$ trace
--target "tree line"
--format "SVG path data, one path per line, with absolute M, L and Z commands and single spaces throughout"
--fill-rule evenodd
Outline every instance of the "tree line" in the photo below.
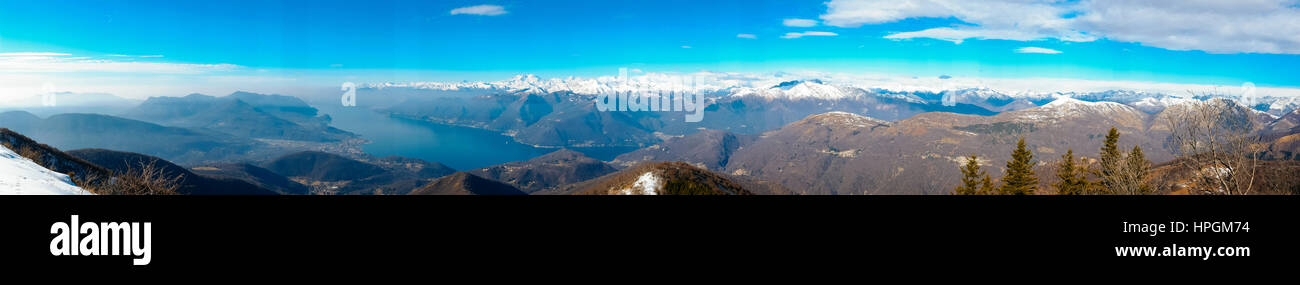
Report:
M 1151 164 L 1145 157 L 1140 146 L 1135 146 L 1128 152 L 1121 151 L 1118 144 L 1120 134 L 1116 128 L 1112 127 L 1106 136 L 1096 164 L 1087 163 L 1081 159 L 1075 160 L 1073 149 L 1068 149 L 1057 164 L 1056 175 L 1060 181 L 1052 185 L 1060 195 L 1100 195 L 1113 194 L 1136 195 L 1152 194 L 1152 187 L 1144 183 Z M 1025 139 L 1022 135 L 1017 142 L 1017 146 L 1011 153 L 1011 159 L 1007 161 L 1005 171 L 1000 185 L 995 186 L 992 177 L 981 169 L 978 156 L 974 154 L 967 156 L 965 164 L 961 167 L 962 175 L 962 184 L 954 188 L 953 195 L 1033 195 L 1038 193 L 1038 180 L 1034 168 L 1034 156 L 1025 143 Z

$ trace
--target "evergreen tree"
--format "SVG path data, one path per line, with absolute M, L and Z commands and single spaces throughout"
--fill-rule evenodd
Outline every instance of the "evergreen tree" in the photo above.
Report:
M 953 195 L 975 195 L 977 194 L 981 176 L 987 176 L 987 174 L 980 170 L 980 167 L 978 163 L 978 157 L 974 154 L 972 154 L 967 157 L 967 161 L 961 170 L 963 174 L 962 181 L 962 185 L 957 186 L 952 192 Z
M 1119 171 L 1122 154 L 1119 150 L 1118 145 L 1118 141 L 1120 134 L 1115 127 L 1112 127 L 1106 136 L 1099 158 L 1099 168 L 1098 175 L 1100 179 L 1099 183 L 1095 189 L 1096 194 L 1108 194 L 1113 192 L 1117 185 Z
M 1152 193 L 1152 189 L 1145 181 L 1151 165 L 1146 159 L 1139 145 L 1134 147 L 1129 154 L 1125 164 L 1126 172 L 1131 174 L 1128 183 L 1132 184 L 1128 189 L 1134 189 L 1136 193 L 1128 193 L 1131 194 L 1146 195 Z
M 998 190 L 993 184 L 991 179 L 989 175 L 985 174 L 983 178 L 979 189 L 977 190 L 976 195 L 993 195 Z
M 1012 159 L 1007 162 L 1006 174 L 1003 180 L 1003 185 L 999 192 L 1003 195 L 1030 195 L 1035 194 L 1038 180 L 1033 169 L 1034 164 L 1033 159 L 1033 155 L 1027 148 L 1023 135 L 1017 143 L 1017 147 L 1012 153 Z
M 1057 177 L 1062 180 L 1054 185 L 1057 189 L 1059 195 L 1079 195 L 1084 194 L 1089 184 L 1085 177 L 1083 171 L 1075 165 L 1072 149 L 1069 149 L 1066 154 L 1062 155 L 1062 161 L 1058 164 Z

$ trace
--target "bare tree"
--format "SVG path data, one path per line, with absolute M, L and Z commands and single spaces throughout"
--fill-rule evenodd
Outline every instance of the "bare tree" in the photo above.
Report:
M 1139 145 L 1134 147 L 1132 150 L 1120 157 L 1121 160 L 1116 162 L 1111 175 L 1101 175 L 1101 181 L 1107 185 L 1111 185 L 1103 192 L 1108 194 L 1125 195 L 1148 195 L 1153 193 L 1153 188 L 1146 182 L 1152 164 L 1146 159 Z
M 1171 132 L 1170 142 L 1178 162 L 1191 171 L 1193 178 L 1203 189 L 1196 189 L 1203 194 L 1238 195 L 1251 194 L 1255 183 L 1255 172 L 1259 162 L 1251 148 L 1259 139 L 1248 110 L 1237 105 L 1231 101 L 1222 99 L 1211 99 L 1178 106 L 1182 109 L 1166 113 L 1165 120 Z

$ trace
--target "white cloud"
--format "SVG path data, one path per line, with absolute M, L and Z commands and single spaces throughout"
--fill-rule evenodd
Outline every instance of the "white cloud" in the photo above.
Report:
M 940 0 L 831 0 L 820 18 L 827 26 L 854 27 L 895 22 L 913 18 L 954 18 L 964 23 L 948 27 L 933 27 L 916 31 L 905 31 L 885 36 L 892 39 L 930 38 L 960 43 L 966 39 L 994 39 L 1024 41 L 1051 39 L 1066 41 L 1085 42 L 1103 38 L 1173 50 L 1199 50 L 1214 53 L 1267 53 L 1300 54 L 1300 7 L 1296 0 L 1193 1 L 1175 0 L 1136 1 L 1112 0 L 1057 1 L 1053 0 L 1004 0 L 982 1 Z
M 1021 47 L 1023 48 L 1016 49 L 1015 52 L 1020 53 L 1025 53 L 1046 54 L 1059 54 L 1063 52 L 1057 50 L 1045 48 L 1037 47 Z
M 806 36 L 838 36 L 838 34 L 833 32 L 811 31 L 805 32 L 793 32 L 787 33 L 781 38 L 789 39 L 793 39 L 800 38 Z
M 450 15 L 459 15 L 463 14 L 468 15 L 493 16 L 501 15 L 509 13 L 504 7 L 497 5 L 475 5 L 477 6 L 472 6 L 457 8 L 450 11 Z
M 134 55 L 114 54 L 107 54 L 106 56 L 116 57 L 129 58 L 158 58 L 165 57 L 162 55 Z
M 686 49 L 691 49 L 692 47 L 693 46 L 686 45 L 682 45 L 681 48 Z
M 1078 16 L 1077 27 L 1104 35 L 1108 38 L 1120 41 L 1141 43 L 1145 45 L 1174 50 L 1199 50 L 1215 53 L 1233 53 L 1240 52 L 1300 54 L 1300 4 L 1293 0 L 1190 1 L 1091 1 L 1081 4 L 1081 10 L 1089 12 Z
M 932 38 L 960 43 L 966 39 L 995 39 L 1025 41 L 1053 38 L 1069 41 L 1090 41 L 1096 38 L 1071 29 L 1071 20 L 1061 17 L 1069 11 L 1064 7 L 1047 3 L 1052 1 L 1020 1 L 1012 0 L 990 1 L 930 0 L 885 1 L 877 0 L 833 0 L 827 4 L 828 11 L 819 17 L 828 25 L 843 27 L 856 27 L 864 25 L 888 23 L 911 18 L 954 18 L 969 24 L 952 27 L 939 27 L 916 31 L 896 33 L 885 37 L 893 39 Z
M 928 38 L 949 41 L 960 45 L 964 40 L 973 38 L 978 39 L 994 39 L 1024 41 L 1040 40 L 1044 37 L 1039 34 L 1032 33 L 1016 30 L 998 30 L 974 28 L 935 28 L 918 31 L 897 33 L 885 36 L 884 38 L 897 40 L 919 38 Z M 1073 41 L 1085 41 L 1089 40 L 1078 39 Z
M 737 38 L 752 39 L 757 39 L 757 36 L 753 34 L 737 34 L 736 36 Z
M 0 53 L 0 57 L 38 57 L 59 56 L 68 56 L 69 54 L 62 53 L 44 52 L 12 52 L 10 53 Z
M 0 74 L 9 73 L 63 73 L 86 72 L 126 73 L 149 74 L 195 74 L 237 70 L 243 67 L 230 64 L 198 64 L 132 61 L 123 61 L 86 57 L 60 53 L 38 52 L 25 52 L 23 53 L 6 53 L 0 54 Z M 142 57 L 162 57 L 160 56 L 138 56 Z
M 817 25 L 817 20 L 805 19 L 792 18 L 788 18 L 783 20 L 783 25 L 790 27 L 812 27 Z

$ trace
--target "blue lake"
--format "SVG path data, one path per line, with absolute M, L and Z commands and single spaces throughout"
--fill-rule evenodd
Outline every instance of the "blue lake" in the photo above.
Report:
M 554 148 L 539 148 L 515 142 L 512 138 L 493 131 L 399 118 L 395 118 L 363 108 L 342 108 L 318 107 L 322 113 L 332 116 L 332 126 L 355 133 L 372 142 L 362 147 L 365 152 L 379 157 L 395 155 L 422 159 L 428 161 L 439 162 L 458 170 L 470 170 L 507 162 L 526 160 L 558 150 Z M 636 147 L 576 147 L 570 149 L 581 152 L 596 159 L 608 161 L 620 154 L 636 150 Z

